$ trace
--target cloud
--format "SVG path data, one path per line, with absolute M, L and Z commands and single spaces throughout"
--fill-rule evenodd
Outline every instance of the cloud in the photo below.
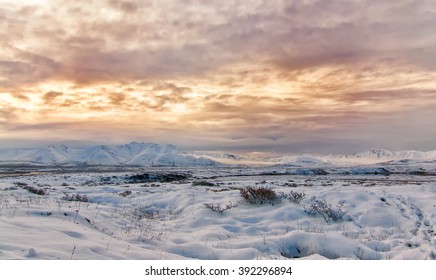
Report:
M 345 1 L 217 1 L 122 0 L 97 0 L 85 2 L 55 0 L 30 4 L 14 1 L 0 5 L 0 19 L 4 27 L 0 33 L 0 103 L 3 120 L 13 117 L 16 124 L 12 134 L 30 137 L 38 130 L 46 132 L 64 128 L 66 139 L 74 133 L 91 139 L 94 131 L 102 139 L 113 131 L 120 130 L 120 136 L 133 138 L 148 135 L 157 139 L 175 139 L 185 145 L 196 144 L 206 146 L 296 149 L 322 149 L 322 143 L 331 148 L 353 146 L 362 147 L 373 143 L 371 137 L 385 143 L 392 141 L 402 143 L 409 139 L 395 123 L 410 119 L 421 124 L 415 127 L 409 122 L 407 128 L 424 137 L 435 136 L 426 117 L 434 117 L 426 106 L 435 104 L 436 73 L 434 68 L 436 37 L 434 32 L 436 3 L 430 0 L 377 1 L 370 4 L 365 0 Z M 382 132 L 395 127 L 395 137 Z M 419 138 L 406 141 L 424 144 Z M 147 123 L 147 128 L 139 126 L 136 122 Z M 13 108 L 22 110 L 19 114 Z
M 130 14 L 135 12 L 140 8 L 138 4 L 134 1 L 124 1 L 110 0 L 109 3 L 110 6 L 116 9 L 118 9 L 126 13 Z
M 17 116 L 13 109 L 9 108 L 0 108 L 0 121 L 4 124 L 17 118 Z
M 42 98 L 46 104 L 51 104 L 54 100 L 63 95 L 63 93 L 54 91 L 50 91 L 50 92 L 45 93 Z
M 418 6 L 415 1 L 403 1 L 395 4 L 381 1 L 368 6 L 365 1 L 317 1 L 274 4 L 268 1 L 249 2 L 225 4 L 215 1 L 204 2 L 200 1 L 149 1 L 145 7 L 143 1 L 96 1 L 93 5 L 64 2 L 60 4 L 55 1 L 44 7 L 24 8 L 11 11 L 16 17 L 6 15 L 6 20 L 12 27 L 9 44 L 19 39 L 28 42 L 42 39 L 43 44 L 36 44 L 33 52 L 15 49 L 19 62 L 38 68 L 34 79 L 57 77 L 81 83 L 116 80 L 163 79 L 186 76 L 201 76 L 238 63 L 248 64 L 252 61 L 293 71 L 322 66 L 347 65 L 352 66 L 369 58 L 388 58 L 429 67 L 426 58 L 434 56 L 432 51 L 435 39 L 431 31 L 436 21 L 427 11 L 435 6 L 432 2 L 422 0 Z M 35 27 L 33 32 L 22 33 L 18 31 L 27 29 L 30 21 Z M 409 8 L 412 4 L 417 6 L 412 12 Z M 389 9 L 395 9 L 396 14 L 391 14 Z M 28 68 L 20 70 L 28 74 Z
M 192 89 L 188 87 L 184 86 L 180 86 L 176 85 L 173 83 L 160 83 L 158 84 L 153 86 L 153 90 L 156 91 L 166 91 L 176 95 L 178 94 L 181 95 L 185 93 L 188 93 L 192 91 Z
M 360 91 L 348 92 L 343 94 L 340 98 L 344 101 L 348 103 L 363 102 L 363 101 L 372 102 L 381 102 L 385 103 L 390 102 L 399 102 L 397 101 L 406 102 L 410 106 L 416 101 L 431 99 L 436 100 L 436 91 L 433 89 L 407 88 L 403 89 L 385 90 Z
M 19 83 L 28 82 L 33 74 L 35 70 L 35 67 L 27 63 L 22 62 L 20 61 L 4 60 L 0 62 L 0 87 L 5 87 L 3 88 L 11 87 Z
M 113 94 L 109 94 L 109 99 L 110 99 L 112 104 L 115 105 L 119 105 L 126 99 L 126 95 L 121 93 L 111 93 Z

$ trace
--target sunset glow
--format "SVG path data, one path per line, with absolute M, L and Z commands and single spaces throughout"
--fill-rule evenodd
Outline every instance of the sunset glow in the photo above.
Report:
M 133 141 L 171 143 L 187 149 L 213 150 L 342 152 L 357 151 L 377 147 L 427 150 L 436 148 L 433 140 L 436 136 L 436 32 L 436 2 L 428 0 L 382 1 L 295 1 L 198 1 L 194 0 L 126 1 L 105 0 L 85 1 L 0 1 L 0 147 L 20 147 L 71 142 L 79 144 L 92 143 L 123 143 Z

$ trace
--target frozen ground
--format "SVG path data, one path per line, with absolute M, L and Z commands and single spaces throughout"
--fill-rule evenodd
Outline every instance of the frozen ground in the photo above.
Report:
M 112 170 L 85 172 L 56 172 L 20 174 L 9 173 L 0 178 L 0 259 L 234 259 L 279 259 L 296 258 L 319 259 L 436 259 L 436 238 L 434 230 L 436 219 L 436 177 L 412 175 L 289 175 L 271 172 L 266 169 L 229 168 L 165 169 L 148 168 L 147 170 L 125 170 L 116 173 Z M 297 204 L 284 197 L 279 203 L 250 204 L 241 197 L 240 189 L 248 186 L 270 188 L 278 194 L 304 193 L 305 197 Z M 343 201 L 343 219 L 327 222 L 322 216 L 307 213 L 316 201 L 325 201 L 334 210 Z M 231 208 L 221 213 L 209 208 L 220 209 L 227 207 Z M 31 193 L 43 189 L 44 195 Z M 130 176 L 144 173 L 151 176 Z

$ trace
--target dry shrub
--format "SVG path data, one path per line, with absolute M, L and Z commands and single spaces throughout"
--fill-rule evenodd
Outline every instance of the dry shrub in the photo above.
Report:
M 287 195 L 287 196 L 290 202 L 298 204 L 305 198 L 306 194 L 304 192 L 292 191 Z
M 61 198 L 64 200 L 69 201 L 88 202 L 89 202 L 87 195 L 80 195 L 78 192 L 77 194 L 73 194 L 71 195 L 67 194 Z
M 216 185 L 215 184 L 211 182 L 205 181 L 195 181 L 191 184 L 194 186 L 207 186 L 211 187 Z
M 280 202 L 281 200 L 281 196 L 277 195 L 277 193 L 273 190 L 269 188 L 265 187 L 246 187 L 240 189 L 240 193 L 243 198 L 248 202 L 251 204 L 271 204 L 273 205 Z
M 125 197 L 126 197 L 132 193 L 132 191 L 131 190 L 128 190 L 118 193 L 120 196 Z
M 239 205 L 235 204 L 234 204 L 230 202 L 224 207 L 221 207 L 221 204 L 205 203 L 204 204 L 205 207 L 212 210 L 214 212 L 223 213 L 223 212 L 236 207 Z
M 305 212 L 311 215 L 316 215 L 318 214 L 322 216 L 327 223 L 334 221 L 342 220 L 344 215 L 349 211 L 343 209 L 345 201 L 341 201 L 334 207 L 330 204 L 329 204 L 324 200 L 319 200 L 314 198 L 308 208 L 304 207 Z
M 22 185 L 24 186 L 20 186 L 24 189 L 34 194 L 39 195 L 45 195 L 47 194 L 47 190 L 46 189 L 34 187 L 26 185 Z

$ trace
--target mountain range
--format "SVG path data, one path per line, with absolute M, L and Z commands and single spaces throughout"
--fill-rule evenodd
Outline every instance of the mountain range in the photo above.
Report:
M 41 148 L 4 149 L 0 150 L 0 163 L 28 163 L 51 164 L 96 165 L 159 166 L 178 166 L 182 167 L 195 166 L 253 165 L 278 165 L 288 167 L 308 167 L 313 168 L 322 167 L 363 165 L 388 162 L 421 161 L 436 161 L 436 150 L 426 152 L 406 150 L 402 151 L 393 151 L 382 149 L 374 149 L 369 151 L 347 155 L 292 155 L 272 156 L 261 160 L 233 154 L 216 152 L 206 152 L 189 154 L 180 150 L 171 144 L 163 144 L 132 142 L 124 145 L 103 145 L 75 148 L 64 145 L 52 145 Z
M 436 150 L 426 152 L 410 150 L 398 151 L 393 151 L 385 149 L 374 149 L 364 152 L 352 154 L 330 155 L 302 155 L 284 156 L 274 159 L 278 164 L 295 166 L 316 167 L 341 166 L 349 166 L 364 165 L 382 163 L 390 163 L 394 164 L 403 161 L 431 161 L 436 160 Z
M 207 158 L 189 155 L 178 150 L 175 146 L 168 144 L 163 145 L 152 143 L 148 143 L 130 142 L 132 143 L 121 145 L 101 145 L 78 148 L 72 148 L 65 145 L 52 145 L 41 148 L 17 149 L 8 149 L 0 150 L 0 162 L 17 163 L 32 163 L 55 164 L 96 165 L 124 165 L 147 166 L 217 166 L 222 165 L 218 162 Z
M 385 159 L 400 160 L 404 159 L 417 160 L 436 159 L 436 150 L 425 152 L 412 150 L 396 151 L 392 151 L 384 149 L 375 149 L 368 151 L 351 155 L 343 155 L 338 157 L 347 158 L 370 158 Z

